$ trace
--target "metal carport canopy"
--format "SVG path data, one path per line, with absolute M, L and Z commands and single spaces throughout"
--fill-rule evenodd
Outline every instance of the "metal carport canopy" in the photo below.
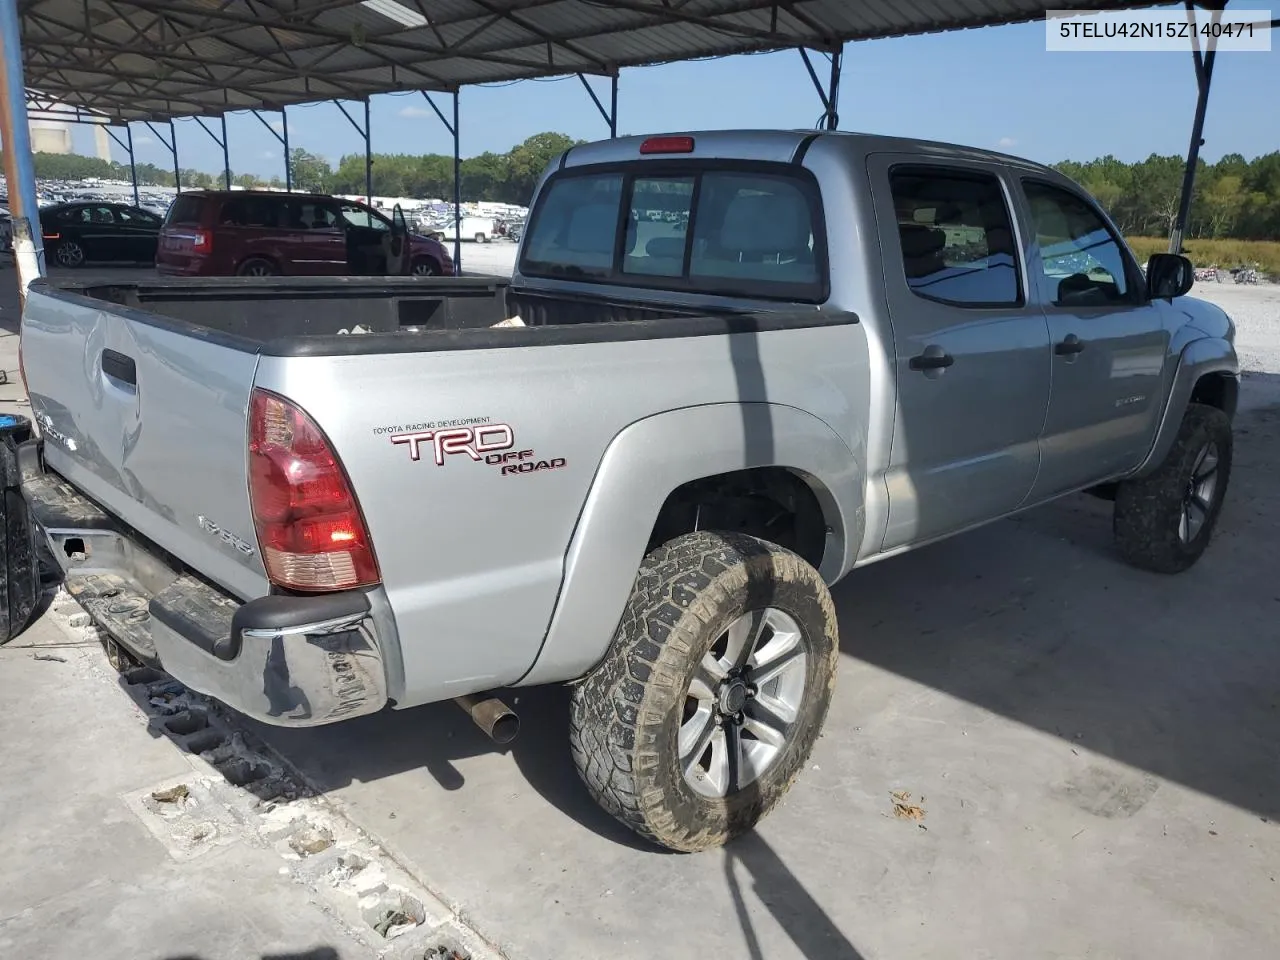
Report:
M 1108 10 L 1153 6 L 1127 0 L 796 0 L 377 0 L 18 0 L 26 86 L 33 96 L 88 110 L 116 121 L 158 120 L 333 99 L 361 99 L 377 93 L 408 90 L 455 91 L 464 85 L 575 73 L 615 76 L 620 68 L 723 55 L 799 47 L 836 52 L 847 41 L 971 28 L 1038 19 L 1049 9 Z

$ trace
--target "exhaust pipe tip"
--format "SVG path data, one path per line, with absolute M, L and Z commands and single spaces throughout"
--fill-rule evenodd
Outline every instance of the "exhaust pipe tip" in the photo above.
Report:
M 496 744 L 505 745 L 513 741 L 518 734 L 520 726 L 519 716 L 497 697 L 489 696 L 466 695 L 455 698 L 455 702 L 468 714 L 476 725 Z

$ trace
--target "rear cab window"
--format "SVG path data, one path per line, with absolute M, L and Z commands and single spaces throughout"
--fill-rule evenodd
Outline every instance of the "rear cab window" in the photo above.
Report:
M 743 163 L 727 169 L 723 160 L 679 163 L 633 163 L 614 168 L 579 168 L 555 174 L 541 193 L 532 217 L 520 264 L 522 275 L 738 297 L 821 303 L 828 293 L 827 259 L 820 198 L 816 182 L 808 172 L 787 164 Z

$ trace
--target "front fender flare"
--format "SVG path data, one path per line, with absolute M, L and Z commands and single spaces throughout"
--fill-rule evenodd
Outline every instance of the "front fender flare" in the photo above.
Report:
M 1158 468 L 1168 454 L 1174 443 L 1197 382 L 1205 375 L 1220 373 L 1235 377 L 1239 376 L 1239 365 L 1233 344 L 1224 338 L 1205 337 L 1190 342 L 1182 350 L 1152 447 L 1147 456 L 1132 476 L 1142 476 Z M 1234 415 L 1234 410 L 1229 408 L 1228 415 Z
M 817 496 L 830 531 L 820 573 L 831 583 L 853 564 L 851 554 L 862 540 L 864 474 L 861 438 L 854 438 L 854 449 L 819 418 L 795 407 L 765 403 L 723 403 L 686 408 L 656 415 L 629 425 L 614 438 L 602 457 L 567 551 L 562 584 L 542 648 L 531 669 L 517 685 L 557 682 L 580 677 L 603 658 L 616 631 L 658 514 L 669 493 L 688 481 L 741 469 L 770 466 L 788 467 L 801 474 Z

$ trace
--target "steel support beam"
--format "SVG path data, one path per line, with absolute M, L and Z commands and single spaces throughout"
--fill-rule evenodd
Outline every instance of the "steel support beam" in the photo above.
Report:
M 811 80 L 824 108 L 824 112 L 818 123 L 819 127 L 828 130 L 836 130 L 839 122 L 838 107 L 839 86 L 841 77 L 843 50 L 839 49 L 826 54 L 830 60 L 829 81 L 824 85 L 815 68 L 807 50 L 802 47 L 798 49 Z
M 263 118 L 257 109 L 248 110 L 282 145 L 284 156 L 285 184 L 287 193 L 292 191 L 292 163 L 289 144 L 287 116 L 286 109 L 282 106 L 280 111 L 282 120 L 281 130 L 277 131 L 268 121 Z
M 19 280 L 20 299 L 24 305 L 26 292 L 30 283 L 45 273 L 42 233 L 40 229 L 34 163 L 29 133 L 17 0 L 0 0 L 0 138 L 3 142 L 5 175 L 12 220 L 11 224 L 13 248 Z
M 229 152 L 225 114 L 220 117 L 221 123 L 221 137 L 209 128 L 200 116 L 192 117 L 223 151 L 223 174 L 225 189 L 229 191 L 232 185 L 232 176 L 229 161 Z
M 610 107 L 607 109 L 589 83 L 584 74 L 579 72 L 576 75 L 609 128 L 611 139 L 617 137 L 618 76 L 616 70 L 610 77 L 611 84 Z
M 172 120 L 168 120 L 169 134 L 169 140 L 165 138 L 150 120 L 142 121 L 161 143 L 171 152 L 175 177 L 175 185 L 177 194 L 181 192 L 181 176 L 179 166 L 179 160 L 176 142 L 176 131 Z
M 127 123 L 124 124 L 125 136 L 123 140 L 108 126 L 104 126 L 107 133 L 128 155 L 131 177 L 131 183 L 135 207 L 140 205 L 135 158 L 133 149 L 131 129 Z
M 452 94 L 452 123 L 447 118 L 427 91 L 419 91 L 453 138 L 453 184 L 454 234 L 453 249 L 454 275 L 461 275 L 461 245 L 460 234 L 461 212 L 461 177 L 459 92 L 456 88 Z
M 1169 253 L 1181 254 L 1194 194 L 1195 177 L 1200 147 L 1204 144 L 1203 132 L 1214 64 L 1216 59 L 1216 44 L 1211 44 L 1208 50 L 1202 54 L 1198 38 L 1198 31 L 1194 29 L 1196 14 L 1193 0 L 1185 0 L 1188 19 L 1193 28 L 1190 32 L 1197 83 L 1197 101 L 1178 209 L 1169 244 Z M 1220 8 L 1213 11 L 1212 23 L 1216 26 L 1220 22 L 1222 12 Z
M 364 122 L 363 126 L 353 118 L 341 101 L 333 101 L 351 125 L 363 137 L 365 148 L 365 167 L 366 201 L 372 207 L 372 168 L 370 108 L 370 102 L 367 97 L 363 100 L 364 116 Z

